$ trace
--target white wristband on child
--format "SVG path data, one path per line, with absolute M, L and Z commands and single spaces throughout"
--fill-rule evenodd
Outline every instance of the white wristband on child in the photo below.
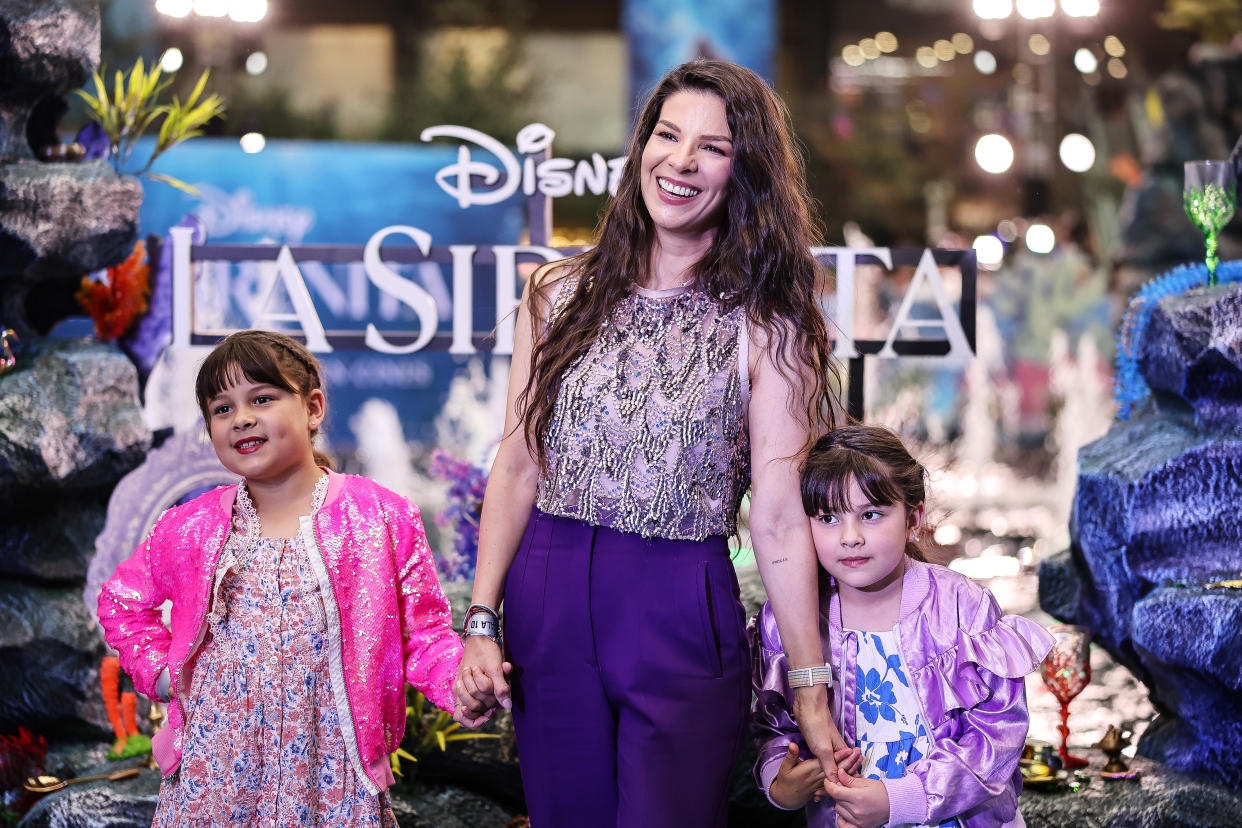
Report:
M 816 666 L 787 670 L 787 682 L 791 688 L 809 687 L 822 684 L 830 688 L 834 685 L 831 666 L 827 663 L 821 666 Z

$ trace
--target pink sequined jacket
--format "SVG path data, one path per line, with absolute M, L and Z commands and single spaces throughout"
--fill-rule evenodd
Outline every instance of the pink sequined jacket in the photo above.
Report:
M 452 628 L 451 608 L 440 587 L 418 509 L 404 498 L 365 478 L 331 472 L 324 504 L 312 517 L 303 517 L 300 531 L 321 588 L 330 641 L 329 664 L 335 701 L 348 756 L 367 788 L 376 794 L 393 782 L 388 755 L 398 747 L 405 729 L 407 681 L 441 709 L 452 710 L 451 685 L 461 658 L 462 644 Z M 163 514 L 143 542 L 102 588 L 98 610 L 108 644 L 118 651 L 121 663 L 138 691 L 155 698 L 160 673 L 168 667 L 173 691 L 166 725 L 153 740 L 153 752 L 165 776 L 172 773 L 180 764 L 184 726 L 182 706 L 192 679 L 185 668 L 206 635 L 208 604 L 217 568 L 230 528 L 237 485 L 218 488 Z M 160 606 L 171 598 L 171 630 L 163 624 Z
M 1023 677 L 1037 668 L 1053 644 L 1052 636 L 1037 623 L 1019 616 L 1003 616 L 991 593 L 965 576 L 943 567 L 908 561 L 896 633 L 924 719 L 932 724 L 931 749 L 898 779 L 883 779 L 890 803 L 889 824 L 936 824 L 956 816 L 966 828 L 1025 825 L 1016 805 L 1022 781 L 1018 766 L 1029 726 Z M 767 795 L 790 742 L 798 742 L 801 756 L 809 756 L 792 715 L 793 693 L 785 680 L 788 666 L 771 608 L 766 604 L 751 626 L 753 685 L 757 695 L 752 715 L 752 727 L 759 753 L 754 770 L 756 781 Z M 856 744 L 857 633 L 842 628 L 839 598 L 834 589 L 824 601 L 820 633 L 833 668 L 834 687 L 829 694 L 833 717 L 847 744 Z M 827 798 L 806 807 L 809 828 L 825 828 L 836 824 L 833 802 Z

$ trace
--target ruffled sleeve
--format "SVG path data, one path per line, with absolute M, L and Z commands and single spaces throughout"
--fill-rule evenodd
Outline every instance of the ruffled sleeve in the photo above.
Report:
M 890 822 L 936 823 L 967 812 L 999 796 L 998 808 L 1016 808 L 1018 790 L 1014 778 L 1029 724 L 1023 677 L 1037 668 L 1054 643 L 1052 636 L 1038 624 L 1019 616 L 1003 615 L 993 596 L 974 585 L 967 592 L 969 604 L 956 604 L 955 612 L 966 611 L 972 622 L 959 629 L 953 642 L 916 671 L 914 679 L 935 732 L 929 754 L 909 766 L 905 778 L 884 781 L 890 795 Z
M 989 693 L 988 684 L 979 673 L 980 668 L 995 676 L 1007 679 L 1019 679 L 1037 669 L 1053 645 L 1054 639 L 1041 625 L 1021 616 L 1007 615 L 996 619 L 987 629 L 973 633 L 960 629 L 955 644 L 932 659 L 927 666 L 925 703 L 935 725 L 944 720 L 955 709 L 970 709 L 985 699 Z
M 794 718 L 788 699 L 789 689 L 786 678 L 788 667 L 787 660 L 770 606 L 766 602 L 761 612 L 752 618 L 747 629 L 751 649 L 752 685 L 755 695 L 751 719 L 751 729 L 758 755 L 753 770 L 756 783 L 771 802 L 769 790 L 791 742 L 798 743 L 801 755 L 810 756 Z

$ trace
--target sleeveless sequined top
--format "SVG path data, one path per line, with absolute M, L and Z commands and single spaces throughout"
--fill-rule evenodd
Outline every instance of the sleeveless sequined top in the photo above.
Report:
M 538 484 L 536 506 L 543 512 L 645 536 L 687 541 L 735 533 L 739 503 L 751 480 L 748 424 L 749 382 L 745 309 L 740 307 L 724 312 L 707 294 L 692 288 L 655 291 L 635 287 L 617 306 L 587 352 L 569 368 L 563 378 L 545 441 L 547 467 Z M 563 313 L 576 288 L 576 278 L 568 277 L 555 297 L 550 319 Z

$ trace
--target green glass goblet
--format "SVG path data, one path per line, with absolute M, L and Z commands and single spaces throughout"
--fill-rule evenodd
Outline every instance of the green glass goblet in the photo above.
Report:
M 1208 271 L 1208 286 L 1216 284 L 1215 270 L 1219 261 L 1217 254 L 1217 234 L 1230 222 L 1236 207 L 1235 176 L 1231 165 L 1228 161 L 1206 160 L 1184 162 L 1184 207 L 1189 218 L 1205 236 L 1205 261 Z

